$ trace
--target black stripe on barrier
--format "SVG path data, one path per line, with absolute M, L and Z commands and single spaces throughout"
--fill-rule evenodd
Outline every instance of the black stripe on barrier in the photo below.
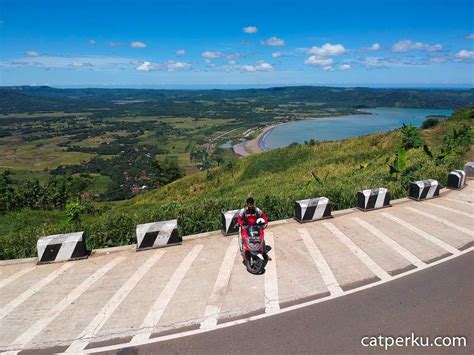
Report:
M 420 198 L 420 199 L 424 199 L 426 198 L 428 193 L 430 189 L 430 186 L 427 186 L 425 185 L 422 190 L 422 192 Z
M 308 206 L 305 212 L 305 215 L 303 216 L 303 220 L 308 220 L 312 219 L 316 210 L 317 206 L 317 203 L 316 205 Z M 301 212 L 300 213 L 301 215 Z
M 372 192 L 369 196 L 367 203 L 368 204 L 364 207 L 367 209 L 374 209 L 375 207 L 378 196 L 378 194 L 372 194 Z
M 182 239 L 179 233 L 178 229 L 173 229 L 173 230 L 167 244 L 172 244 L 181 243 L 182 241 Z
M 61 248 L 62 244 L 50 244 L 48 245 L 47 245 L 43 254 L 42 254 L 40 262 L 48 262 L 55 261 L 56 258 L 58 253 Z
M 85 247 L 85 240 L 81 241 L 83 242 L 78 242 L 75 247 L 73 252 L 71 256 L 71 259 L 79 258 L 83 258 L 89 254 Z
M 140 249 L 143 248 L 148 248 L 152 247 L 159 233 L 159 231 L 156 231 L 152 232 L 148 232 L 145 234 L 139 247 Z

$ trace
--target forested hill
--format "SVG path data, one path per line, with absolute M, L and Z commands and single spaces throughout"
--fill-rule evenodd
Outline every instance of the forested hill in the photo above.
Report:
M 387 107 L 428 108 L 448 109 L 468 107 L 474 105 L 474 89 L 462 90 L 420 89 L 385 89 L 360 87 L 350 88 L 325 87 L 321 86 L 279 87 L 264 89 L 220 90 L 165 90 L 143 89 L 104 89 L 96 88 L 74 89 L 59 89 L 46 86 L 17 86 L 0 88 L 0 114 L 39 111 L 55 111 L 74 112 L 87 110 L 114 111 L 140 108 L 154 114 L 182 115 L 184 114 L 226 116 L 237 111 L 250 113 L 256 106 L 268 109 L 289 105 L 297 110 L 300 106 L 315 105 L 322 109 L 334 107 L 345 108 Z M 210 111 L 209 101 L 214 102 Z

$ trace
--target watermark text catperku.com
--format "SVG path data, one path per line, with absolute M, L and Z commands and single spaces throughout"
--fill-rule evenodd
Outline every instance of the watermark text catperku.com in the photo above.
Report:
M 426 336 L 418 336 L 413 333 L 409 335 L 401 336 L 387 336 L 381 334 L 377 336 L 365 336 L 361 338 L 361 345 L 365 347 L 381 347 L 386 350 L 392 347 L 467 347 L 467 338 L 464 336 L 438 336 L 434 337 Z

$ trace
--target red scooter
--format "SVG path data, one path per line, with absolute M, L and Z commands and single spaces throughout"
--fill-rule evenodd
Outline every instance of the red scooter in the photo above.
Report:
M 252 274 L 262 274 L 265 266 L 268 261 L 268 257 L 265 250 L 264 229 L 267 227 L 263 218 L 259 218 L 253 226 L 245 226 L 241 228 L 246 228 L 247 236 L 242 236 L 241 232 L 239 238 L 240 249 L 244 262 L 248 271 Z

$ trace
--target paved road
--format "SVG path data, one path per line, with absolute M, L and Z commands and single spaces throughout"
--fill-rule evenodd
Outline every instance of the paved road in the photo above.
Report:
M 440 198 L 422 202 L 403 199 L 395 202 L 393 207 L 365 213 L 351 210 L 335 213 L 335 218 L 301 225 L 292 220 L 273 222 L 266 232 L 266 241 L 272 248 L 266 272 L 258 276 L 250 275 L 242 264 L 235 237 L 224 237 L 218 232 L 202 236 L 186 237 L 182 245 L 163 249 L 136 252 L 130 247 L 94 254 L 88 260 L 36 266 L 34 261 L 8 265 L 0 262 L 0 351 L 30 349 L 36 352 L 40 349 L 74 352 L 100 348 L 109 344 L 141 344 L 165 334 L 194 330 L 213 330 L 251 317 L 272 316 L 302 302 L 312 300 L 322 301 L 343 296 L 368 285 L 392 282 L 395 278 L 426 269 L 443 260 L 458 257 L 474 244 L 474 189 L 472 184 L 461 191 L 443 191 Z
M 410 353 L 419 352 L 447 354 L 452 353 L 473 354 L 474 347 L 474 251 L 433 267 L 375 287 L 346 296 L 268 318 L 196 335 L 148 345 L 127 348 L 106 354 L 254 354 L 288 354 L 309 353 L 313 354 L 370 353 Z M 360 342 L 362 337 L 383 335 L 394 336 L 408 335 L 412 332 L 418 335 L 434 337 L 451 335 L 468 337 L 467 347 L 442 348 L 392 347 L 386 352 L 381 347 L 373 348 L 363 347 Z

